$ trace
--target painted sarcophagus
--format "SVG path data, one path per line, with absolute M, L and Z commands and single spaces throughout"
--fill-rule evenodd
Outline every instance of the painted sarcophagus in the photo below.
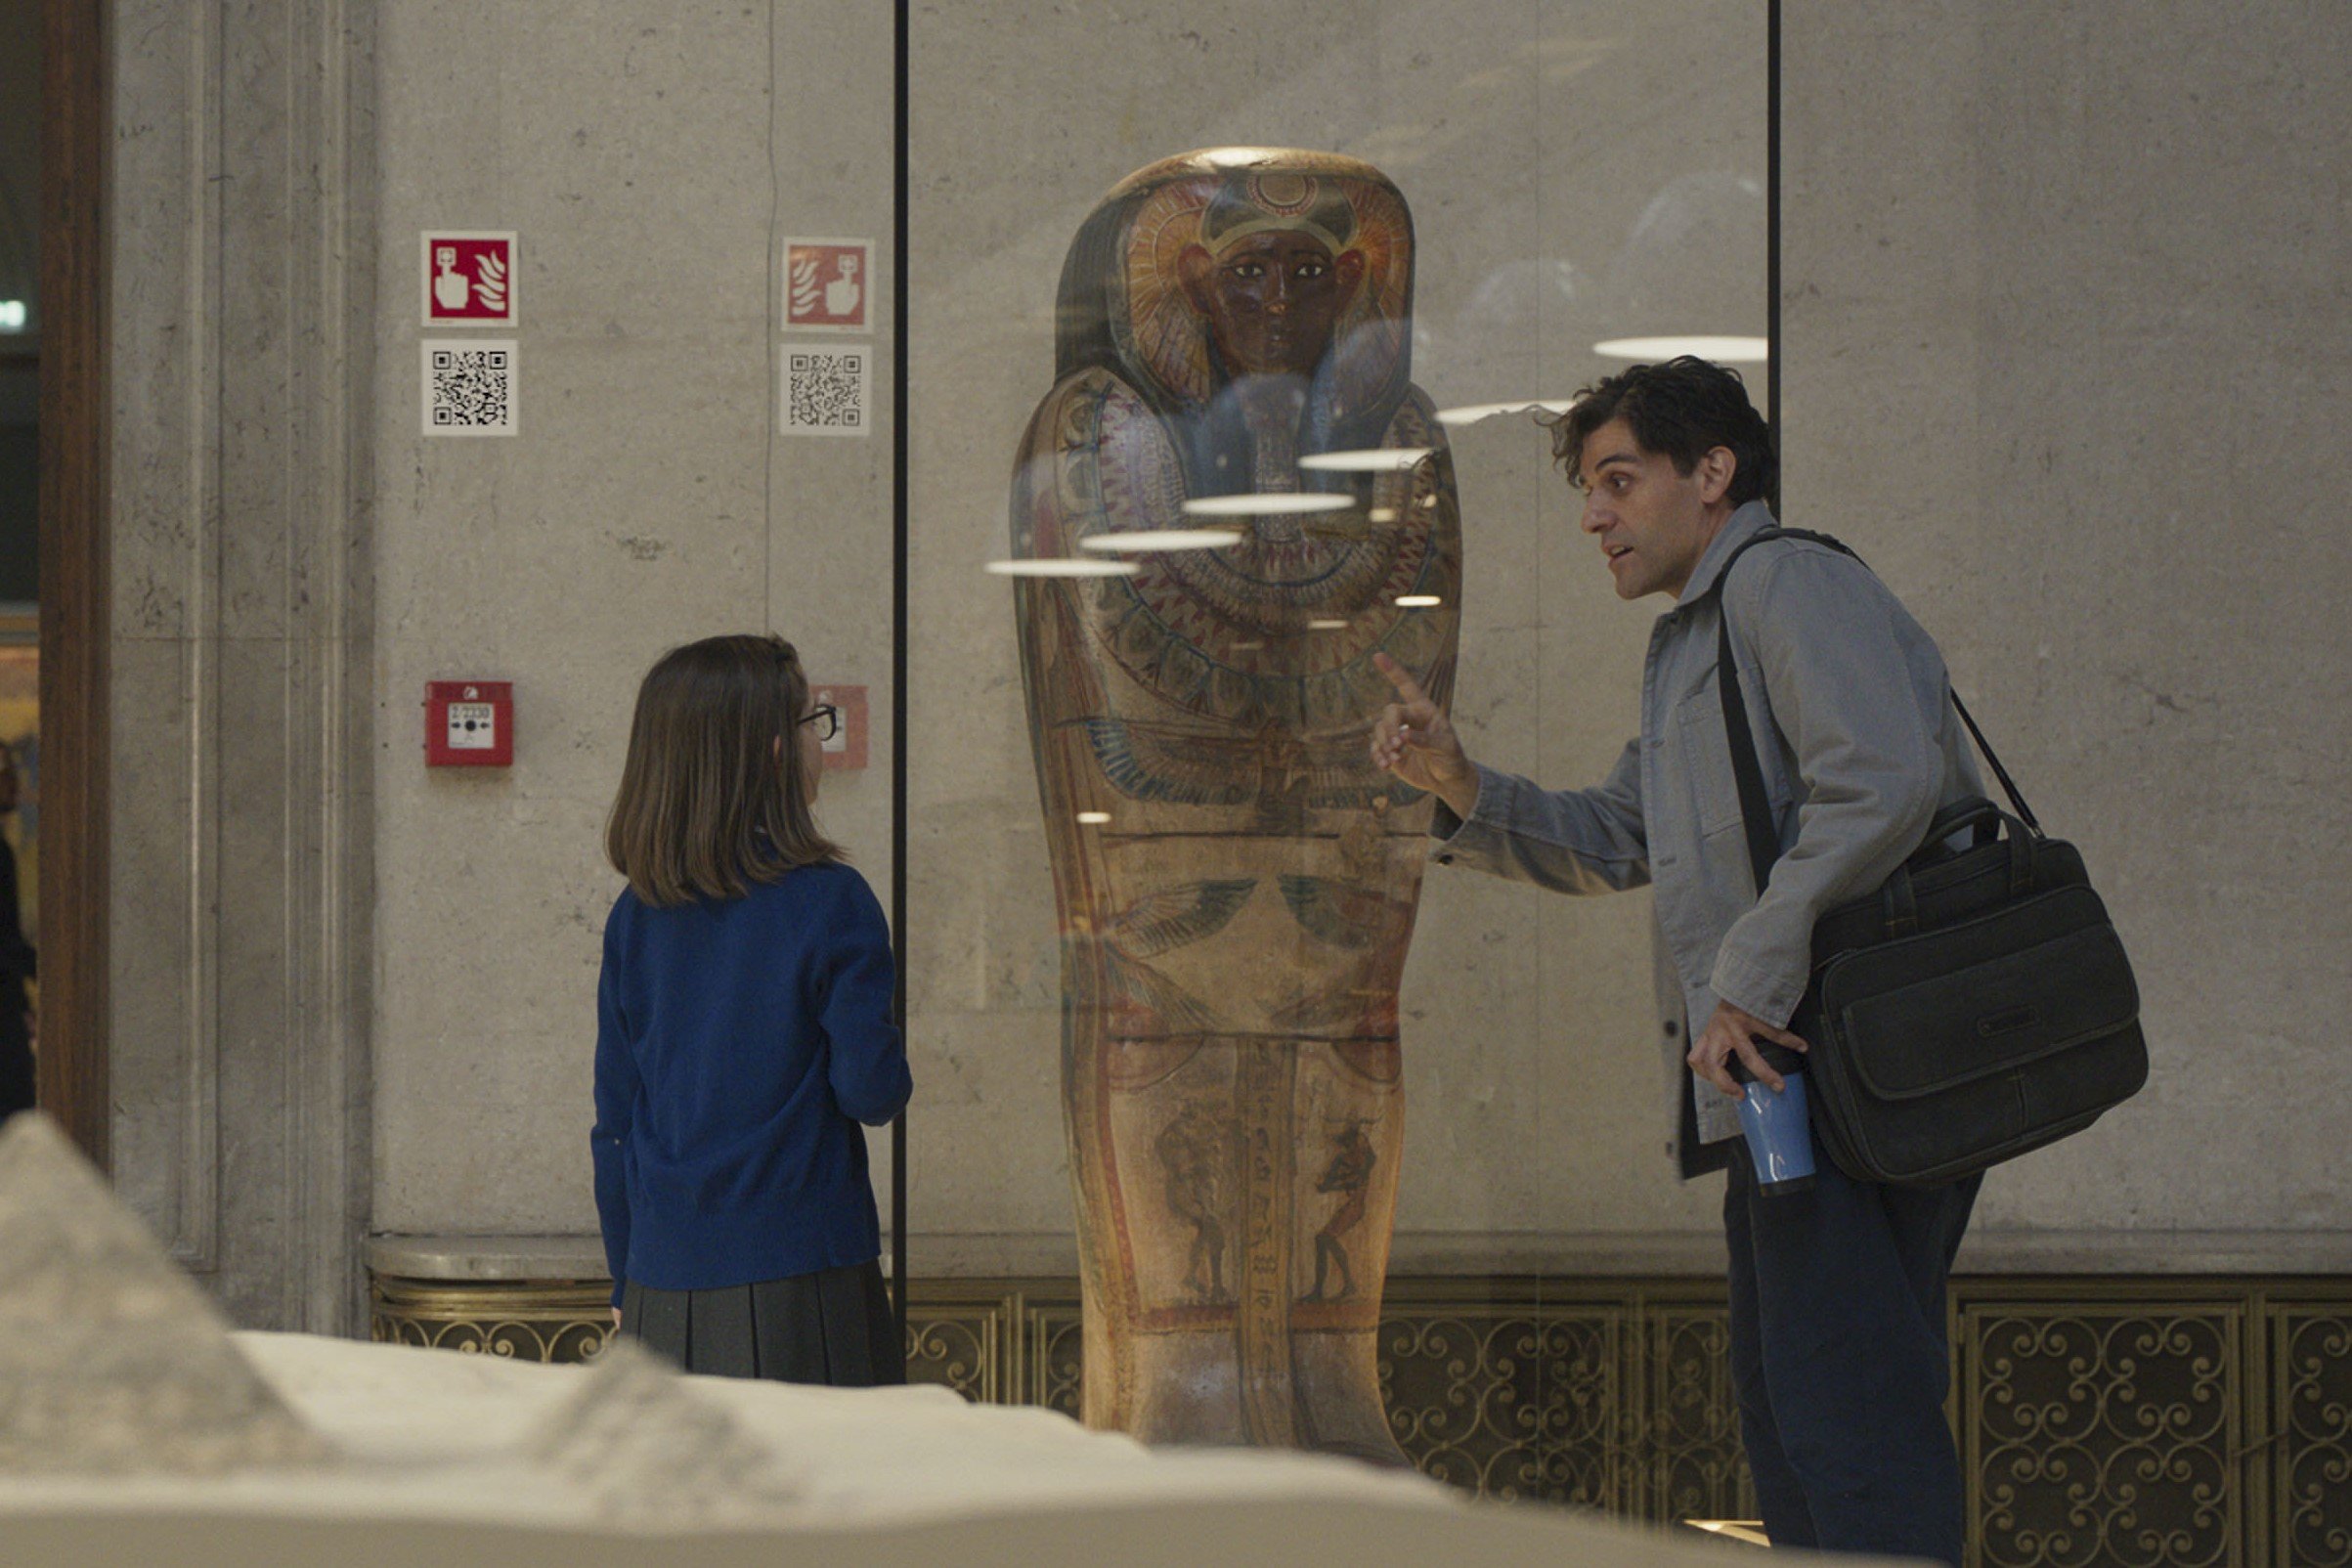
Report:
M 1391 691 L 1371 661 L 1384 650 L 1445 702 L 1455 664 L 1460 555 L 1458 511 L 1441 428 L 1410 374 L 1414 229 L 1401 193 L 1370 164 L 1331 153 L 1232 148 L 1165 159 L 1120 182 L 1078 231 L 1059 288 L 1056 383 L 1027 427 L 1012 490 L 1015 555 L 1033 560 L 1095 558 L 1106 540 L 1222 525 L 1235 532 L 1209 547 L 1117 550 L 1132 576 L 1022 579 L 1015 585 L 1029 722 L 1059 905 L 1065 974 L 1064 1096 L 1083 1266 L 1086 1420 L 1154 1441 L 1303 1446 L 1402 1462 L 1377 1393 L 1375 1338 L 1404 1139 L 1397 988 L 1413 928 L 1431 804 L 1370 764 L 1369 730 Z

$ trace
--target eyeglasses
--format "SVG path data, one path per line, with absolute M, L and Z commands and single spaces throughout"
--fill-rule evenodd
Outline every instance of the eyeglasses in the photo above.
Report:
M 799 721 L 805 725 L 815 725 L 820 743 L 834 739 L 840 729 L 840 716 L 838 708 L 828 704 L 818 706 Z

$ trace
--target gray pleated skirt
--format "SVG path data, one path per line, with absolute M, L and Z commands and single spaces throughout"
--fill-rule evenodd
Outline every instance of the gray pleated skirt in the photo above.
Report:
M 905 1383 L 905 1361 L 879 1263 L 868 1263 L 712 1290 L 671 1291 L 625 1282 L 619 1333 L 695 1373 L 849 1387 Z

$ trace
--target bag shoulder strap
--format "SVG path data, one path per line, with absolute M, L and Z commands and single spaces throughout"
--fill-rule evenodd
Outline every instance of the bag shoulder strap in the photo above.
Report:
M 1781 539 L 1795 539 L 1815 543 L 1844 554 L 1869 569 L 1856 552 L 1835 538 L 1819 532 L 1774 526 L 1758 532 L 1735 547 L 1720 571 L 1713 591 L 1718 600 L 1719 641 L 1718 684 L 1755 886 L 1760 898 L 1781 849 L 1738 676 L 1723 593 L 1732 567 L 1751 546 Z M 1954 689 L 1950 692 L 1952 704 L 2021 819 L 2037 838 L 2044 832 L 1995 752 Z

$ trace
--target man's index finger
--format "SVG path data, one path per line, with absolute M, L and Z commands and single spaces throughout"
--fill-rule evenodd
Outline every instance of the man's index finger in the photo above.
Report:
M 1407 704 L 1426 704 L 1429 699 L 1410 671 L 1389 655 L 1384 652 L 1375 654 L 1373 662 L 1376 670 L 1383 675 Z

